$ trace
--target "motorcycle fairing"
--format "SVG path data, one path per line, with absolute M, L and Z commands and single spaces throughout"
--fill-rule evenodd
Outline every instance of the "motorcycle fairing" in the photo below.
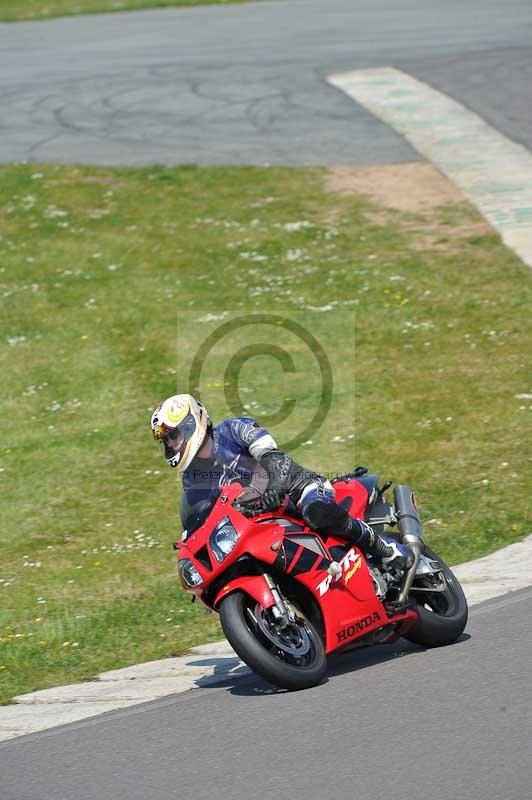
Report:
M 230 580 L 216 591 L 214 601 L 205 591 L 242 556 L 247 555 L 292 577 L 311 592 L 320 608 L 324 622 L 326 651 L 330 652 L 390 623 L 387 613 L 374 591 L 373 582 L 363 555 L 356 547 L 348 548 L 344 540 L 329 536 L 325 542 L 313 531 L 285 514 L 249 520 L 233 507 L 232 503 L 241 489 L 237 483 L 228 487 L 213 509 L 207 521 L 178 546 L 181 557 L 190 558 L 203 578 L 203 584 L 191 589 L 206 605 L 214 609 L 230 591 L 244 590 L 267 609 L 275 601 L 263 577 L 243 575 Z M 241 534 L 238 544 L 222 563 L 217 562 L 210 548 L 209 538 L 216 525 L 226 516 Z M 368 491 L 356 481 L 351 480 L 344 484 L 339 482 L 334 486 L 343 498 L 352 497 L 352 513 L 363 517 Z M 326 571 L 332 561 L 320 553 L 322 547 L 326 553 L 332 549 L 344 553 L 345 564 L 340 579 L 333 579 Z M 393 623 L 412 622 L 418 617 L 410 611 L 403 614 L 394 614 Z M 206 566 L 205 549 L 209 553 L 210 569 Z M 317 541 L 319 545 L 313 548 L 304 545 Z M 324 590 L 323 581 L 328 583 Z
M 371 632 L 391 624 L 386 610 L 375 593 L 373 581 L 364 557 L 359 549 L 355 547 L 349 549 L 341 561 L 342 575 L 337 580 L 325 570 L 317 569 L 294 577 L 309 589 L 320 606 L 324 623 L 326 652 L 329 653 Z M 409 610 L 402 614 L 394 614 L 393 623 L 408 623 L 408 628 L 418 617 Z

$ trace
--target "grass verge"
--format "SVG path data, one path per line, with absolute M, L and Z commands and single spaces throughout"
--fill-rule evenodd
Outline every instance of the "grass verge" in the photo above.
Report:
M 324 191 L 324 170 L 238 168 L 104 169 L 26 165 L 0 167 L 0 263 L 2 375 L 0 473 L 3 500 L 0 533 L 0 701 L 37 688 L 89 678 L 102 670 L 176 654 L 220 635 L 216 616 L 207 616 L 177 587 L 171 542 L 177 537 L 178 488 L 148 433 L 149 408 L 176 389 L 175 310 L 209 319 L 227 308 L 247 311 L 305 310 L 335 343 L 332 368 L 343 370 L 354 354 L 346 352 L 343 309 L 356 308 L 357 436 L 339 411 L 330 431 L 319 430 L 310 444 L 292 453 L 299 461 L 321 470 L 367 463 L 388 477 L 417 487 L 430 544 L 452 563 L 483 554 L 528 533 L 526 476 L 530 473 L 531 378 L 529 362 L 531 285 L 529 272 L 493 233 L 475 234 L 480 219 L 468 205 L 446 206 L 421 215 L 381 210 L 362 198 Z M 266 371 L 263 384 L 249 371 L 250 407 L 258 415 L 277 406 L 276 373 Z M 215 420 L 226 413 L 220 384 L 211 383 L 205 399 Z
M 74 16 L 92 13 L 103 13 L 146 9 L 176 7 L 190 7 L 202 5 L 225 5 L 237 3 L 249 2 L 249 0 L 2 0 L 0 7 L 0 22 L 6 22 L 25 21 L 62 16 Z

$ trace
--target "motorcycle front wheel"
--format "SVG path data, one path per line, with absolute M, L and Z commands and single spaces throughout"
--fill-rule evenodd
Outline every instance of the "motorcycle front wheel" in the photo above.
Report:
M 427 647 L 445 646 L 454 642 L 459 638 L 466 626 L 468 617 L 468 608 L 467 601 L 462 588 L 456 577 L 442 559 L 425 544 L 424 554 L 439 566 L 441 579 L 437 580 L 428 577 L 415 579 L 410 591 L 410 597 L 415 599 L 419 618 L 416 622 L 403 637 L 417 644 Z
M 243 592 L 235 591 L 224 598 L 219 607 L 220 618 L 223 631 L 232 647 L 242 660 L 256 673 L 275 686 L 290 690 L 297 690 L 311 687 L 321 682 L 326 674 L 327 662 L 324 644 L 316 628 L 305 618 L 298 616 L 295 622 L 289 624 L 282 628 L 268 610 L 263 609 L 257 602 Z

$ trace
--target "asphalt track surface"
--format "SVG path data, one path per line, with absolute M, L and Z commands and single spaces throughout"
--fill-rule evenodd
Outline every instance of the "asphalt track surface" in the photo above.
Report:
M 532 783 L 532 731 L 530 665 L 530 640 L 532 636 L 532 591 L 527 589 L 475 606 L 463 639 L 447 648 L 424 650 L 406 642 L 349 653 L 332 659 L 328 682 L 313 689 L 295 693 L 275 691 L 253 675 L 209 689 L 202 689 L 0 744 L 1 800 L 167 800 L 178 796 L 209 800 L 220 797 L 242 800 L 341 798 L 385 800 L 523 800 L 529 797 Z
M 532 5 L 530 0 L 275 0 L 258 4 L 162 10 L 0 25 L 0 162 L 18 160 L 123 164 L 165 163 L 314 165 L 398 163 L 420 158 L 402 138 L 325 81 L 327 74 L 367 67 L 393 66 L 407 71 L 464 103 L 509 137 L 532 148 Z

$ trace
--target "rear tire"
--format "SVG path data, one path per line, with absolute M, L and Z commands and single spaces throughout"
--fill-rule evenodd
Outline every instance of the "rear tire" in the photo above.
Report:
M 253 599 L 243 592 L 235 591 L 224 598 L 220 604 L 219 611 L 222 628 L 230 644 L 243 661 L 256 673 L 275 686 L 290 690 L 297 690 L 311 687 L 321 682 L 325 676 L 327 668 L 327 660 L 323 641 L 315 627 L 306 619 L 294 627 L 293 634 L 294 638 L 301 637 L 302 649 L 308 648 L 302 656 L 291 656 L 289 651 L 275 645 L 276 630 L 271 628 L 272 640 L 264 635 L 265 616 L 264 611 Z M 257 614 L 262 614 L 261 624 L 257 624 Z M 287 643 L 280 638 L 281 645 Z
M 425 545 L 424 553 L 429 559 L 438 562 L 442 568 L 442 573 L 446 583 L 446 592 L 421 592 L 415 593 L 415 581 L 409 597 L 415 599 L 419 619 L 404 636 L 405 639 L 426 647 L 433 647 L 444 646 L 452 643 L 458 639 L 466 627 L 468 616 L 468 609 L 466 597 L 460 584 L 450 569 L 437 554 Z

